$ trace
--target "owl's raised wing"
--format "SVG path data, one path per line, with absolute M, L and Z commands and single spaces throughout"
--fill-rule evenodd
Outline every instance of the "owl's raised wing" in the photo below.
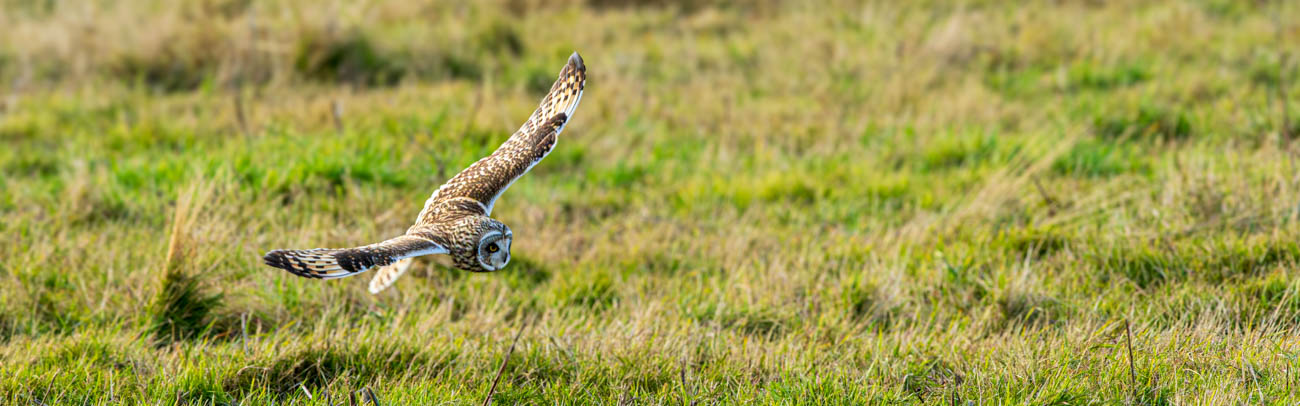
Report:
M 444 201 L 458 197 L 467 197 L 482 203 L 489 214 L 500 195 L 516 180 L 527 172 L 553 150 L 558 136 L 579 104 L 585 84 L 585 66 L 581 57 L 575 51 L 562 69 L 556 82 L 527 121 L 506 141 L 490 155 L 474 163 L 449 180 L 430 196 L 415 224 L 426 224 L 432 221 L 431 209 Z

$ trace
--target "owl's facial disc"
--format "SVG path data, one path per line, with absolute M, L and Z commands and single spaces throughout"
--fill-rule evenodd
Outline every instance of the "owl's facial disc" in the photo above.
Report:
M 510 259 L 510 247 L 512 240 L 512 235 L 508 232 L 492 231 L 485 234 L 479 244 L 479 251 L 478 255 L 480 266 L 486 271 L 494 271 L 499 270 L 506 266 Z

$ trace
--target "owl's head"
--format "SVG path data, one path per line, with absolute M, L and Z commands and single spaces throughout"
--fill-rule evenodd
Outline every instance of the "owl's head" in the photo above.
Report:
M 484 223 L 475 248 L 475 257 L 478 269 L 472 271 L 487 272 L 499 270 L 506 266 L 510 259 L 510 251 L 513 235 L 508 226 L 494 219 L 485 218 Z

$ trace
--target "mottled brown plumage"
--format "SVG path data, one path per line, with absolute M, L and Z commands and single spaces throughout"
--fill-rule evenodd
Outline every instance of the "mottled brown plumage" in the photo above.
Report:
M 505 190 L 553 150 L 559 135 L 580 102 L 585 83 L 585 64 L 575 51 L 561 71 L 558 79 L 527 121 L 492 154 L 476 162 L 449 180 L 430 196 L 415 222 L 405 235 L 382 242 L 361 247 L 342 249 L 274 250 L 264 256 L 265 263 L 300 276 L 315 278 L 339 278 L 381 267 L 369 288 L 373 294 L 389 286 L 408 269 L 414 256 L 444 253 L 451 255 L 455 266 L 464 270 L 482 272 L 499 270 L 507 264 L 513 235 L 508 227 L 489 216 L 496 201 Z
M 438 201 L 458 197 L 468 197 L 482 203 L 489 215 L 496 200 L 511 184 L 544 158 L 554 147 L 556 138 L 580 101 L 585 82 L 585 66 L 579 56 L 575 53 L 560 73 L 559 78 L 531 116 L 512 136 L 490 155 L 479 160 L 449 180 L 430 196 L 415 225 L 429 222 L 427 215 Z

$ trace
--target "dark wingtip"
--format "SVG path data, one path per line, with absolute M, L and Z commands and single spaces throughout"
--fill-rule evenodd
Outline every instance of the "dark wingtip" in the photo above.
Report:
M 273 250 L 264 255 L 263 262 L 267 265 L 278 268 L 288 270 L 293 272 L 292 268 L 289 264 L 283 253 L 283 250 Z
M 286 250 L 273 250 L 264 255 L 263 261 L 266 265 L 284 270 L 299 276 L 313 278 L 319 278 L 318 276 L 303 272 L 292 266 L 288 258 L 285 254 Z
M 580 71 L 585 71 L 585 65 L 580 55 L 576 51 L 568 58 L 568 64 L 574 66 L 574 68 Z

